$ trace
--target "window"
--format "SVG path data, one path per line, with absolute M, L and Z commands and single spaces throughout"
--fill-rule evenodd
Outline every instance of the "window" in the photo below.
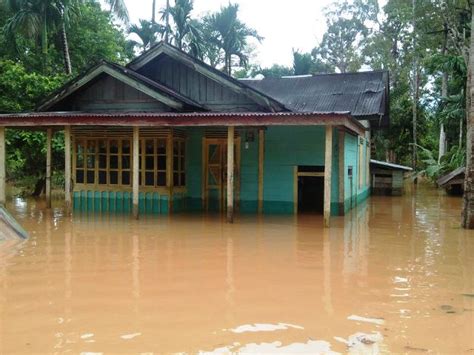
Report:
M 141 179 L 144 183 L 140 184 L 149 187 L 163 187 L 167 185 L 166 180 L 167 156 L 167 141 L 163 138 L 158 139 L 146 139 L 142 140 L 141 145 L 143 148 L 141 152 L 141 169 L 140 173 Z
M 75 148 L 75 180 L 76 184 L 93 185 L 105 185 L 115 187 L 130 187 L 132 183 L 132 140 L 128 138 L 102 138 L 98 139 L 76 139 Z M 139 153 L 139 185 L 146 187 L 167 187 L 167 138 L 144 138 L 140 140 Z M 185 186 L 185 142 L 183 138 L 173 139 L 173 158 L 174 168 L 171 177 L 175 186 Z
M 181 139 L 175 139 L 173 142 L 173 185 L 179 187 L 185 186 L 186 182 L 185 165 L 185 141 Z
M 126 186 L 131 186 L 131 141 L 128 139 L 89 139 L 85 140 L 78 140 L 76 144 L 76 184 L 97 185 Z

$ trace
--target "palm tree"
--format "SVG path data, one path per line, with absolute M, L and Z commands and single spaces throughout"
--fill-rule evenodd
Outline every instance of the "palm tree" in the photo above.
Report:
M 127 7 L 124 0 L 105 0 L 105 3 L 109 5 L 110 7 L 110 12 L 116 15 L 118 19 L 126 23 L 126 25 L 129 21 L 129 15 Z
M 156 16 L 155 18 L 156 12 L 156 0 L 152 0 L 152 15 L 151 22 L 154 23 L 156 22 Z
M 175 6 L 170 7 L 168 2 L 167 7 L 163 12 L 163 17 L 166 21 L 169 16 L 173 20 L 174 26 L 171 31 L 175 46 L 182 50 L 187 50 L 195 55 L 199 50 L 199 41 L 200 35 L 195 21 L 191 17 L 191 13 L 193 9 L 193 0 L 175 0 Z
M 264 38 L 259 36 L 255 29 L 250 28 L 238 19 L 239 4 L 230 4 L 225 7 L 222 7 L 220 11 L 209 16 L 205 19 L 208 23 L 213 33 L 212 37 L 214 42 L 224 53 L 224 71 L 231 76 L 232 60 L 234 56 L 238 58 L 240 66 L 246 66 L 248 62 L 248 51 L 249 51 L 247 39 L 251 37 L 255 38 L 260 41 Z
M 49 32 L 59 31 L 61 38 L 63 55 L 66 74 L 71 74 L 72 71 L 66 32 L 66 24 L 72 17 L 77 15 L 77 10 L 81 0 L 6 0 L 7 7 L 13 15 L 8 21 L 5 27 L 5 33 L 8 38 L 14 39 L 20 33 L 31 39 L 39 41 L 44 60 L 44 66 L 46 69 L 49 44 Z
M 133 42 L 135 46 L 141 47 L 141 50 L 144 51 L 150 48 L 153 44 L 157 42 L 159 34 L 162 37 L 165 30 L 164 26 L 142 19 L 141 19 L 139 25 L 134 24 L 130 26 L 129 31 L 128 29 L 129 34 L 136 34 L 140 39 L 142 43 Z

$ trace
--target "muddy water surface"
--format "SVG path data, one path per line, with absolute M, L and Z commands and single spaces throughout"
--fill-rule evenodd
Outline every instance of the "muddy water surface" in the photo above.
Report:
M 52 211 L 45 210 L 43 202 L 15 199 L 8 207 L 30 234 L 30 240 L 16 245 L 0 243 L 0 353 L 62 352 L 107 353 L 246 352 L 413 352 L 470 353 L 474 351 L 474 231 L 465 231 L 459 227 L 461 199 L 444 196 L 436 191 L 421 187 L 417 192 L 400 198 L 375 197 L 344 218 L 333 218 L 332 229 L 324 230 L 320 216 L 280 217 L 239 217 L 234 225 L 227 225 L 220 217 L 195 215 L 152 218 L 143 218 L 138 222 L 126 217 L 77 216 L 65 218 L 59 202 Z

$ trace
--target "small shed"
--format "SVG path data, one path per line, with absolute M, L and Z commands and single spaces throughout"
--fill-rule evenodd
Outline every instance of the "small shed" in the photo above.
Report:
M 399 196 L 404 193 L 404 186 L 403 182 L 405 173 L 413 171 L 413 169 L 409 167 L 391 163 L 370 159 L 370 173 L 372 177 L 371 189 L 373 195 L 384 195 Z
M 437 181 L 438 186 L 444 188 L 448 194 L 457 195 L 462 195 L 464 190 L 465 167 L 461 167 L 447 174 L 440 177 Z

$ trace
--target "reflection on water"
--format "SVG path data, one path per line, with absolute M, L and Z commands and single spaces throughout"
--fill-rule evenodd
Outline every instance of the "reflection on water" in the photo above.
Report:
M 461 200 L 422 187 L 411 195 L 393 198 L 375 197 L 343 218 L 334 218 L 331 230 L 322 229 L 322 217 L 307 215 L 296 217 L 239 217 L 234 225 L 227 225 L 221 217 L 196 215 L 134 219 L 124 216 L 77 215 L 66 219 L 59 201 L 52 210 L 47 210 L 43 201 L 14 199 L 8 207 L 29 233 L 30 240 L 15 246 L 0 244 L 0 353 L 60 352 L 71 351 L 75 353 L 129 352 L 133 353 L 242 351 L 247 352 L 395 352 L 426 351 L 464 353 L 473 348 L 474 292 L 474 232 L 459 228 Z

